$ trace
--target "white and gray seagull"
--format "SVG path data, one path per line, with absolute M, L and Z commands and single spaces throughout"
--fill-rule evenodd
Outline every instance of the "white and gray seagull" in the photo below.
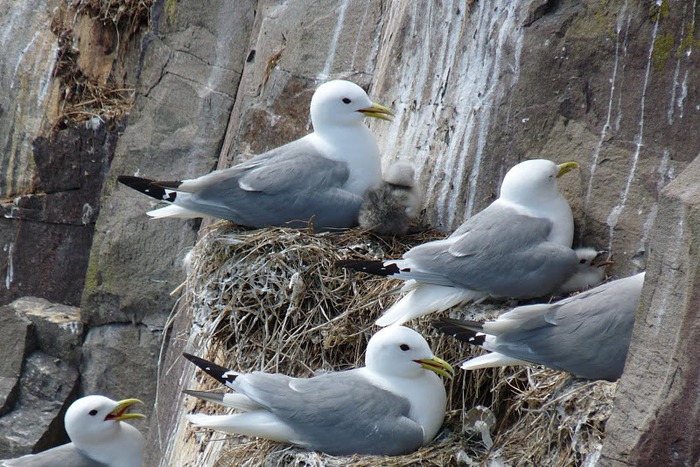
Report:
M 645 272 L 606 283 L 587 291 L 552 304 L 539 304 L 517 307 L 494 320 L 481 323 L 473 321 L 442 318 L 433 322 L 433 327 L 458 339 L 492 352 L 466 361 L 461 366 L 464 370 L 536 363 L 555 369 L 569 372 L 578 377 L 595 380 L 601 379 L 613 381 L 621 376 L 627 355 L 637 308 L 644 280 Z
M 137 399 L 128 399 L 117 401 L 98 395 L 91 395 L 79 399 L 72 403 L 67 410 L 64 418 L 65 428 L 71 442 L 36 454 L 32 454 L 9 460 L 0 460 L 0 467 L 53 467 L 57 466 L 84 467 L 141 467 L 144 448 L 144 438 L 136 428 L 123 422 L 130 419 L 145 418 L 144 414 L 127 412 L 133 405 L 142 402 Z
M 380 326 L 403 323 L 413 318 L 435 311 L 441 311 L 466 301 L 478 301 L 492 297 L 515 298 L 519 299 L 540 297 L 553 292 L 576 271 L 579 258 L 571 247 L 574 227 L 571 210 L 566 200 L 558 190 L 558 178 L 579 166 L 576 162 L 569 162 L 557 165 L 547 159 L 522 161 L 507 172 L 501 186 L 499 198 L 482 211 L 471 217 L 447 238 L 418 245 L 404 254 L 402 259 L 379 261 L 349 260 L 338 262 L 342 267 L 407 281 L 401 290 L 407 293 L 377 320 L 376 324 Z
M 158 181 L 132 176 L 119 176 L 118 181 L 152 197 L 167 202 L 171 205 L 146 213 L 154 218 L 175 217 L 187 218 L 209 216 L 229 220 L 240 225 L 252 227 L 277 226 L 305 227 L 311 223 L 315 229 L 349 228 L 357 225 L 359 208 L 365 191 L 381 183 L 381 167 L 378 147 L 373 135 L 363 122 L 364 117 L 372 117 L 390 121 L 393 114 L 388 108 L 372 102 L 362 88 L 348 81 L 334 80 L 320 85 L 312 97 L 310 109 L 313 132 L 297 140 L 271 150 L 228 169 L 218 170 L 195 179 L 179 181 Z
M 433 439 L 442 425 L 446 408 L 446 392 L 439 375 L 452 378 L 454 370 L 448 363 L 434 356 L 426 341 L 419 333 L 405 327 L 393 326 L 375 333 L 368 343 L 365 358 L 366 366 L 346 371 L 324 373 L 310 378 L 295 378 L 285 375 L 260 372 L 238 373 L 189 354 L 183 355 L 208 374 L 236 392 L 227 394 L 185 391 L 189 395 L 243 411 L 228 415 L 191 414 L 187 416 L 193 424 L 220 431 L 264 438 L 334 455 L 399 455 L 413 452 Z

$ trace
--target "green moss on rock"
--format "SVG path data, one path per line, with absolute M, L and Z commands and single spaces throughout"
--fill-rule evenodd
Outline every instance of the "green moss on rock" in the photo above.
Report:
M 675 42 L 673 37 L 670 33 L 658 35 L 655 40 L 651 59 L 655 70 L 662 70 L 670 56 Z
M 669 5 L 668 0 L 662 0 L 660 3 L 656 2 L 650 7 L 649 11 L 649 15 L 650 19 L 654 22 L 658 22 L 659 20 L 667 18 L 669 15 Z

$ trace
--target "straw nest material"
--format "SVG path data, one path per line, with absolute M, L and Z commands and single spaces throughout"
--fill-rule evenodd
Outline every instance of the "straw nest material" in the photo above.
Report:
M 344 370 L 363 364 L 366 342 L 377 329 L 373 323 L 397 297 L 392 291 L 400 282 L 351 273 L 334 265 L 340 259 L 398 257 L 413 245 L 443 236 L 435 231 L 399 238 L 380 238 L 361 229 L 321 234 L 280 228 L 245 231 L 223 221 L 206 229 L 194 250 L 188 255 L 185 307 L 193 317 L 192 331 L 205 346 L 191 350 L 204 357 L 241 372 L 256 370 L 279 372 L 302 377 L 313 375 L 315 371 Z M 443 429 L 433 443 L 409 455 L 394 457 L 334 457 L 268 441 L 192 428 L 199 444 L 223 442 L 219 459 L 197 459 L 197 464 L 225 466 L 252 465 L 446 465 L 450 464 L 477 465 L 497 461 L 515 465 L 575 465 L 597 454 L 614 392 L 613 384 L 584 382 L 563 373 L 537 367 L 494 369 L 458 373 L 454 381 L 447 381 L 448 412 Z M 426 316 L 407 323 L 425 336 L 435 354 L 455 365 L 475 353 L 469 346 L 433 331 L 428 324 L 434 316 Z M 507 306 L 472 305 L 458 312 L 492 317 Z M 221 390 L 220 386 L 200 372 L 189 388 Z M 224 409 L 199 401 L 195 411 L 221 414 Z
M 126 75 L 122 70 L 119 77 L 114 70 L 104 82 L 81 68 L 79 58 L 81 53 L 90 53 L 113 57 L 114 63 L 122 63 L 126 61 L 126 57 L 132 42 L 138 39 L 139 33 L 150 21 L 150 10 L 155 0 L 67 0 L 55 11 L 50 30 L 56 35 L 58 44 L 57 61 L 54 70 L 54 77 L 58 80 L 60 88 L 60 100 L 58 112 L 51 123 L 54 129 L 66 128 L 72 124 L 93 119 L 105 121 L 117 121 L 128 113 L 133 103 L 134 86 L 121 82 Z M 95 46 L 93 51 L 78 50 L 74 29 L 82 16 L 90 17 L 99 31 L 94 33 L 101 38 L 93 41 L 102 44 L 101 48 Z

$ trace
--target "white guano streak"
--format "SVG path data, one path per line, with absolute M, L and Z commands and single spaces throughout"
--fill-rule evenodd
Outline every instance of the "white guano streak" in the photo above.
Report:
M 593 181 L 601 150 L 608 133 L 611 129 L 612 110 L 613 110 L 618 68 L 620 61 L 620 46 L 622 27 L 624 22 L 630 23 L 631 15 L 627 14 L 627 4 L 625 3 L 618 17 L 616 32 L 615 55 L 613 65 L 612 75 L 610 79 L 610 90 L 606 120 L 600 133 L 599 139 L 594 151 L 590 169 L 588 182 L 584 197 L 584 217 L 588 206 L 591 194 Z M 586 229 L 581 228 L 581 234 Z
M 6 245 L 4 249 L 7 253 L 7 268 L 5 282 L 6 289 L 9 290 L 11 285 L 13 281 L 13 243 L 11 242 Z
M 668 273 L 670 277 L 666 280 L 661 292 L 653 294 L 652 301 L 656 296 L 660 296 L 661 304 L 657 306 L 652 305 L 651 309 L 656 310 L 656 314 L 649 314 L 646 318 L 646 322 L 653 330 L 655 338 L 659 335 L 663 318 L 670 309 L 668 303 L 670 295 L 677 294 L 677 292 L 683 286 L 679 283 L 682 270 L 681 265 L 686 252 L 683 248 L 684 238 L 684 220 L 687 214 L 687 210 L 685 205 L 681 203 L 679 209 L 679 218 L 677 228 L 674 233 L 674 237 L 676 240 L 676 246 L 667 250 L 671 258 L 664 258 L 664 263 L 669 264 Z
M 679 118 L 682 118 L 683 110 L 683 104 L 687 95 L 687 85 L 688 69 L 687 65 L 692 51 L 692 43 L 686 43 L 684 41 L 680 44 L 686 47 L 685 51 L 679 49 L 674 71 L 669 102 L 667 112 L 667 124 L 672 125 L 675 117 L 676 109 L 679 113 Z M 686 39 L 686 26 L 687 10 L 688 4 L 683 4 L 682 19 L 680 37 Z M 695 31 L 695 2 L 693 2 L 693 10 L 691 16 L 689 31 Z M 679 81 L 682 61 L 686 63 L 686 67 L 683 82 Z
M 360 27 L 357 33 L 350 62 L 350 68 L 354 71 L 355 64 L 358 48 L 364 36 L 368 34 L 365 30 L 365 26 L 367 23 L 367 19 L 371 2 L 365 2 L 364 7 L 365 5 L 362 18 L 360 22 Z M 375 38 L 379 35 L 378 34 L 374 34 Z
M 339 38 L 343 27 L 344 19 L 349 0 L 344 0 L 338 12 L 338 17 L 332 40 L 331 40 L 324 67 L 320 74 L 317 77 L 318 80 L 323 81 L 327 80 L 330 74 L 334 60 Z
M 457 76 L 458 82 L 463 83 L 457 90 L 456 109 L 459 113 L 456 127 L 444 157 L 438 160 L 445 173 L 450 173 L 450 169 L 456 167 L 450 179 L 451 183 L 443 183 L 437 202 L 438 215 L 443 218 L 446 225 L 451 226 L 461 222 L 465 219 L 456 219 L 458 194 L 463 191 L 464 178 L 468 181 L 468 198 L 465 215 L 467 219 L 472 213 L 483 154 L 492 115 L 498 102 L 508 88 L 514 86 L 518 79 L 519 59 L 522 48 L 523 27 L 519 26 L 516 18 L 517 2 L 502 1 L 498 2 L 478 2 L 480 9 L 470 16 L 479 20 L 475 27 L 474 40 L 470 41 L 462 62 L 463 67 Z M 508 41 L 515 41 L 513 73 L 509 85 L 504 86 L 500 77 L 503 66 L 503 52 Z M 472 162 L 469 177 L 464 177 L 468 160 Z M 476 141 L 472 141 L 476 132 Z
M 484 115 L 480 122 L 475 155 L 469 179 L 469 194 L 467 208 L 465 215 L 467 218 L 471 217 L 477 188 L 477 184 L 482 160 L 491 118 L 492 110 L 496 107 L 492 105 L 486 105 Z M 493 73 L 492 72 L 493 84 L 487 93 L 484 100 L 492 94 L 497 94 L 496 86 L 498 86 L 502 60 L 502 54 L 505 47 L 502 46 L 509 37 L 515 25 L 515 15 L 513 10 L 508 14 L 509 23 L 504 23 L 500 31 Z M 521 56 L 524 34 L 515 34 L 515 41 L 514 62 L 512 68 L 513 73 L 510 84 L 511 89 L 517 82 L 519 77 L 520 67 L 520 56 Z M 456 198 L 452 197 L 452 204 L 454 204 Z M 502 95 L 496 95 L 497 99 Z M 454 212 L 453 208 L 450 212 Z
M 615 105 L 615 92 L 617 88 L 618 72 L 620 65 L 620 58 L 622 54 L 626 54 L 627 35 L 631 21 L 632 16 L 627 11 L 627 3 L 626 1 L 618 15 L 616 30 L 615 55 L 613 65 L 612 75 L 610 79 L 610 92 L 606 120 L 601 130 L 599 139 L 594 149 L 590 168 L 588 181 L 584 194 L 584 207 L 579 230 L 579 243 L 583 242 L 583 237 L 586 232 L 587 216 L 589 203 L 593 187 L 594 177 L 597 169 L 601 151 L 609 133 L 613 130 L 612 122 L 613 108 Z M 615 129 L 619 129 L 619 123 L 622 117 L 621 104 L 620 100 L 622 96 L 623 92 L 618 92 L 617 111 Z
M 376 70 L 390 70 L 395 78 L 388 91 L 397 98 L 392 105 L 397 115 L 389 128 L 376 127 L 384 153 L 383 164 L 397 158 L 411 158 L 416 168 L 416 177 L 426 189 L 424 203 L 434 205 L 428 221 L 439 228 L 447 230 L 462 222 L 465 212 L 471 213 L 474 204 L 490 122 L 500 99 L 517 82 L 523 41 L 519 3 L 502 0 L 476 3 L 467 15 L 464 2 L 448 0 L 442 2 L 428 2 L 429 9 L 417 2 L 396 2 L 387 8 L 388 14 L 382 29 L 392 34 L 385 34 Z M 410 59 L 394 62 L 397 53 Z M 459 206 L 459 200 L 466 198 L 467 206 Z
M 626 205 L 629 192 L 636 170 L 640 153 L 643 146 L 644 128 L 645 106 L 646 93 L 648 85 L 652 63 L 652 56 L 658 31 L 659 21 L 654 24 L 652 32 L 651 43 L 649 48 L 648 57 L 640 104 L 640 114 L 638 126 L 639 131 L 636 137 L 635 148 L 631 165 L 625 187 L 620 197 L 620 202 L 612 209 L 607 218 L 606 223 L 609 227 L 609 240 L 608 251 L 613 251 L 613 247 L 614 230 L 618 222 L 620 216 Z
M 657 194 L 661 191 L 667 182 L 673 178 L 673 167 L 670 163 L 670 150 L 664 149 L 662 157 L 657 169 L 658 177 L 656 187 Z M 652 205 L 645 221 L 642 227 L 642 235 L 640 239 L 638 250 L 643 252 L 646 248 L 646 244 L 655 221 L 658 214 L 658 201 L 655 201 Z M 642 264 L 638 264 L 639 268 L 643 266 Z

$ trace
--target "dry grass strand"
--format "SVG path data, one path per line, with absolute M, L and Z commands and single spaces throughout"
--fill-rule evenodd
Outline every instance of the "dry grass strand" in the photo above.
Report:
M 372 322 L 399 296 L 390 294 L 400 282 L 351 273 L 334 266 L 338 259 L 398 257 L 412 246 L 443 235 L 432 231 L 399 239 L 378 237 L 359 229 L 323 234 L 280 228 L 245 231 L 224 221 L 207 228 L 190 256 L 184 308 L 193 316 L 193 329 L 210 347 L 193 351 L 239 372 L 260 370 L 306 377 L 317 371 L 342 370 L 362 365 L 366 343 L 377 329 Z M 444 427 L 434 442 L 409 455 L 393 457 L 358 456 L 334 457 L 268 441 L 195 429 L 194 437 L 202 447 L 211 441 L 224 443 L 219 459 L 197 459 L 202 463 L 219 466 L 250 465 L 302 465 L 307 466 L 364 465 L 395 466 L 408 465 L 485 464 L 496 459 L 515 465 L 576 465 L 597 450 L 611 404 L 614 384 L 583 382 L 563 373 L 537 367 L 459 371 L 456 378 L 447 384 L 449 410 Z M 408 324 L 425 336 L 435 354 L 455 365 L 478 353 L 452 338 L 436 334 L 429 325 L 434 316 L 425 316 Z M 491 441 L 470 430 L 464 414 L 476 405 L 485 406 L 497 419 Z M 504 311 L 503 305 L 470 305 L 452 315 L 466 314 L 488 316 Z M 193 389 L 221 389 L 200 371 Z M 222 409 L 199 401 L 195 410 L 218 414 Z

